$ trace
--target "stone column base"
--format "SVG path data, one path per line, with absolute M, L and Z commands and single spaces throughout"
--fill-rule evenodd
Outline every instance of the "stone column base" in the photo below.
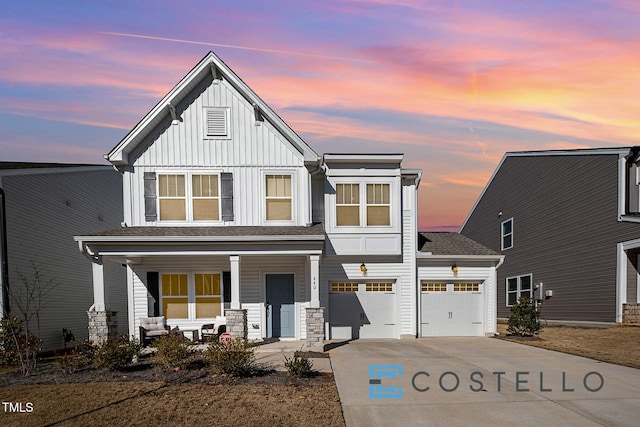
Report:
M 248 336 L 247 317 L 247 309 L 228 309 L 225 311 L 226 323 L 226 332 L 230 333 L 233 338 L 242 338 L 246 340 Z
M 622 323 L 630 325 L 640 325 L 640 303 L 624 303 L 623 306 L 623 312 Z
M 117 339 L 118 333 L 118 327 L 116 313 L 118 312 L 106 310 L 108 311 L 87 311 L 88 319 L 89 342 L 93 344 L 99 344 L 108 340 L 113 340 Z
M 306 310 L 306 343 L 305 347 L 310 350 L 323 351 L 325 331 L 324 330 L 324 307 L 313 308 L 309 307 Z

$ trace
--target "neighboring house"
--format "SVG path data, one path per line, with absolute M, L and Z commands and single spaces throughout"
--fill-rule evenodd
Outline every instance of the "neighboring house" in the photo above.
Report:
M 87 340 L 86 312 L 93 300 L 92 269 L 72 238 L 74 234 L 95 232 L 104 228 L 118 226 L 122 220 L 122 177 L 112 166 L 71 164 L 0 162 L 0 282 L 3 292 L 0 298 L 0 308 L 3 315 L 12 314 L 22 316 L 16 298 L 26 303 L 27 289 L 36 289 L 31 300 L 31 313 L 39 312 L 39 326 L 34 315 L 29 326 L 43 341 L 43 350 L 64 349 L 63 328 L 72 332 L 76 341 Z M 123 322 L 127 320 L 124 268 L 114 263 L 110 268 L 111 305 Z
M 164 315 L 172 327 L 194 331 L 224 312 L 230 333 L 252 339 L 279 338 L 305 339 L 310 347 L 320 344 L 325 338 L 414 337 L 420 335 L 417 261 L 429 256 L 417 253 L 417 191 L 422 171 L 402 168 L 403 154 L 318 154 L 214 54 L 209 52 L 106 157 L 124 174 L 124 227 L 75 237 L 84 252 L 93 258 L 95 298 L 89 325 L 96 340 L 111 334 L 99 325 L 111 316 L 105 293 L 103 265 L 110 260 L 127 266 L 129 306 L 128 331 L 137 336 L 140 317 Z M 495 287 L 495 267 L 503 257 L 494 253 L 480 264 L 472 255 L 469 262 L 477 267 L 472 278 L 480 285 L 476 292 Z M 438 270 L 434 279 L 455 282 L 450 259 L 436 258 L 424 263 L 422 277 L 429 278 L 428 269 Z M 490 316 L 473 334 L 482 335 L 495 332 L 495 314 Z M 461 270 L 467 261 L 460 256 Z M 489 303 L 482 309 L 493 310 Z
M 510 316 L 510 308 L 520 296 L 533 297 L 535 284 L 543 283 L 543 294 L 552 291 L 552 297 L 545 300 L 542 307 L 542 316 L 549 320 L 604 322 L 622 322 L 624 303 L 629 309 L 640 301 L 638 258 L 640 252 L 640 215 L 638 177 L 638 148 L 623 148 L 520 152 L 506 153 L 463 224 L 460 233 L 506 256 L 505 261 L 498 273 L 498 317 Z

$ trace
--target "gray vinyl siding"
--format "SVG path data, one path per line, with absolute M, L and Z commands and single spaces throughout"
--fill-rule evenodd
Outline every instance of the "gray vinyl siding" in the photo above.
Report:
M 618 190 L 618 155 L 573 155 L 507 156 L 468 219 L 460 233 L 506 256 L 505 262 L 498 270 L 498 317 L 508 317 L 511 311 L 506 305 L 506 278 L 533 273 L 533 283 L 544 282 L 546 290 L 553 289 L 554 297 L 544 303 L 542 314 L 546 319 L 614 322 L 616 313 L 616 243 L 640 238 L 640 224 L 617 222 Z M 501 251 L 501 222 L 513 217 L 513 248 Z M 633 288 L 629 298 L 635 298 L 635 284 Z M 635 282 L 636 271 L 628 276 Z
M 72 236 L 87 234 L 119 226 L 122 219 L 122 176 L 114 170 L 99 167 L 94 171 L 50 173 L 27 175 L 1 176 L 1 183 L 6 195 L 9 282 L 15 290 L 23 288 L 19 273 L 31 280 L 33 276 L 33 265 L 37 266 L 43 282 L 52 281 L 58 285 L 51 294 L 51 304 L 41 311 L 40 330 L 44 350 L 63 349 L 62 328 L 71 329 L 77 341 L 88 339 L 87 316 L 86 312 L 93 303 L 92 265 L 81 253 Z M 127 332 L 127 298 L 125 269 L 118 263 L 105 263 L 105 278 L 109 293 L 109 307 L 118 312 L 118 325 L 121 332 Z M 37 332 L 35 321 L 31 328 Z

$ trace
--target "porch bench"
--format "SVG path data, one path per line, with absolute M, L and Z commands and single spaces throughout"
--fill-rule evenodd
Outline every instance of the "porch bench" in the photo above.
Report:
M 222 333 L 226 331 L 226 317 L 222 316 L 216 316 L 214 323 L 206 324 L 202 325 L 200 335 L 204 343 L 206 337 L 215 339 Z
M 150 342 L 159 337 L 170 333 L 170 327 L 166 323 L 164 315 L 159 317 L 140 318 L 140 341 L 143 346 L 145 346 Z

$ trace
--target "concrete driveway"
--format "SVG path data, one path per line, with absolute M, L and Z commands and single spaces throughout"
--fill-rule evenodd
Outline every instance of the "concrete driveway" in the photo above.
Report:
M 490 338 L 426 338 L 415 340 L 358 340 L 330 350 L 331 360 L 347 426 L 582 426 L 640 426 L 640 370 L 629 368 Z

